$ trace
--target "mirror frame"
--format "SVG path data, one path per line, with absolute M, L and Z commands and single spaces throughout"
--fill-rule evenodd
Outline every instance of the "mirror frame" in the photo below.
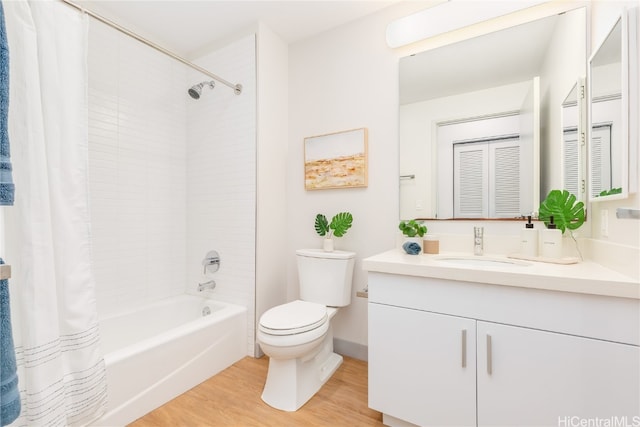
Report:
M 589 202 L 594 203 L 606 201 L 626 199 L 629 195 L 629 42 L 628 21 L 626 13 L 622 13 L 611 27 L 607 34 L 589 58 L 587 66 L 587 80 L 588 91 L 587 114 L 588 146 L 588 198 Z M 593 79 L 592 64 L 596 56 L 601 50 L 609 37 L 617 26 L 620 22 L 621 32 L 621 123 L 620 136 L 621 148 L 618 156 L 621 166 L 620 170 L 622 191 L 621 193 L 604 196 L 594 196 L 591 191 L 593 174 L 591 159 L 592 156 L 591 151 L 593 127 L 593 89 L 592 91 Z

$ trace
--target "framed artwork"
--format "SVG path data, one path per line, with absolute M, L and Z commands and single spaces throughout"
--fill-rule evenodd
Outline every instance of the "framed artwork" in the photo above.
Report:
M 311 190 L 341 188 L 366 187 L 368 182 L 367 169 L 368 158 L 367 149 L 368 130 L 365 128 L 346 131 L 304 138 L 305 190 Z

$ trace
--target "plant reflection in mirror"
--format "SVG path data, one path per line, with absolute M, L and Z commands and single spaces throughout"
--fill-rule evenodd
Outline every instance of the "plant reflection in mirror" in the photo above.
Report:
M 612 195 L 617 194 L 621 194 L 622 192 L 622 188 L 613 188 L 609 190 L 604 190 L 599 193 L 596 197 L 600 197 Z

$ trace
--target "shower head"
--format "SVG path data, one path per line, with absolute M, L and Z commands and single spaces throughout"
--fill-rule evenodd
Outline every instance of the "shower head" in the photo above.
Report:
M 199 99 L 202 91 L 203 86 L 209 86 L 210 89 L 214 89 L 215 85 L 215 81 L 211 80 L 213 81 L 203 82 L 193 86 L 188 90 L 188 94 L 194 99 Z

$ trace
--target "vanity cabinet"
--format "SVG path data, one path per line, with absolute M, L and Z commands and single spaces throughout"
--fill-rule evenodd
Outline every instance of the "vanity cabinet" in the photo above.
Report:
M 622 418 L 626 416 L 630 426 L 634 416 L 640 416 L 640 394 L 638 389 L 640 382 L 640 352 L 638 347 L 634 346 L 562 334 L 479 321 L 477 325 L 477 391 L 477 426 L 551 426 L 572 425 L 569 421 L 573 416 L 583 419 L 608 419 L 614 416 Z
M 418 425 L 445 425 L 468 426 L 475 425 L 476 416 L 475 399 L 476 393 L 475 320 L 379 304 L 369 304 L 369 406 L 384 413 L 389 414 Z
M 638 300 L 563 293 L 475 283 L 369 272 L 369 406 L 383 413 L 385 425 L 454 426 L 548 426 L 569 425 L 579 419 L 624 419 L 629 423 L 640 423 L 640 345 L 637 326 L 639 313 Z

